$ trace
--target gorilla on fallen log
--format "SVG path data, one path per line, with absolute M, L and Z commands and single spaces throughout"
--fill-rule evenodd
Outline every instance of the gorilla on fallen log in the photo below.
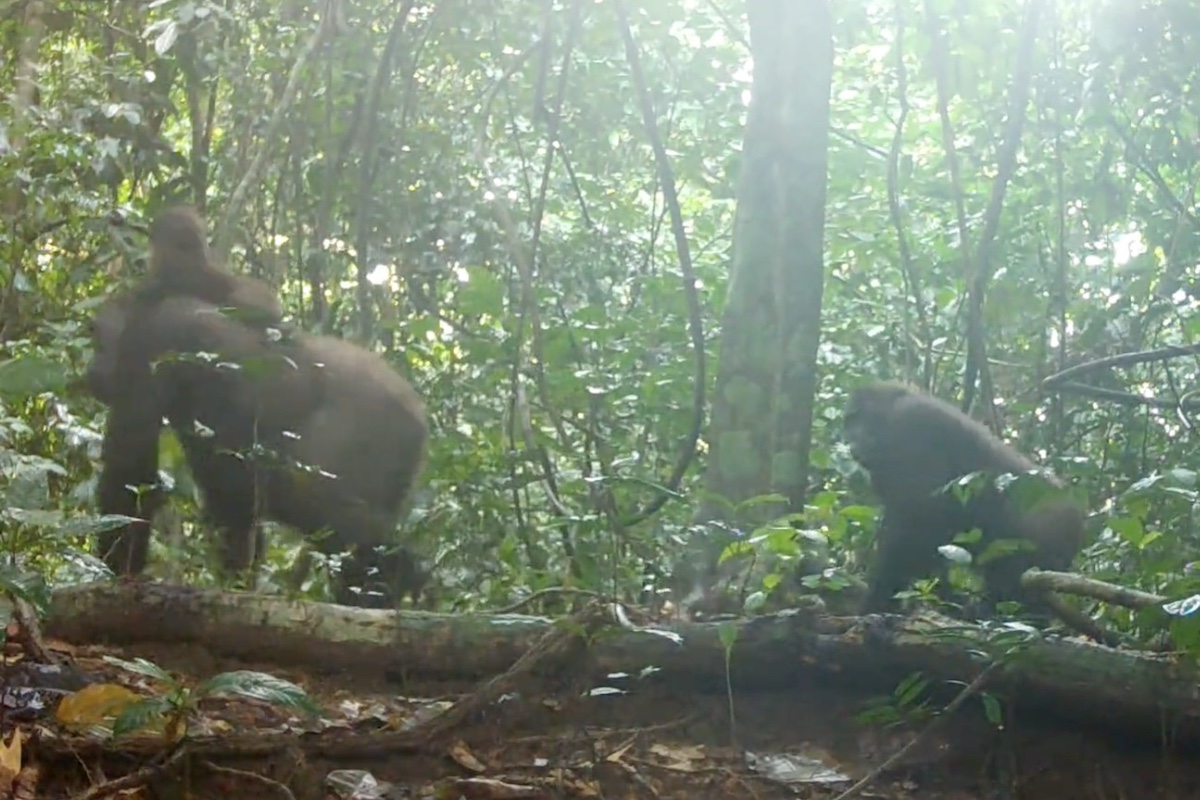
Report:
M 151 519 L 162 500 L 158 482 L 158 440 L 164 416 L 178 437 L 203 498 L 206 513 L 221 531 L 221 564 L 227 572 L 245 571 L 257 559 L 256 521 L 259 517 L 287 524 L 307 534 L 330 530 L 315 546 L 328 554 L 350 550 L 335 585 L 336 601 L 346 605 L 390 605 L 406 594 L 416 599 L 427 577 L 407 549 L 398 546 L 395 533 L 425 459 L 428 435 L 424 404 L 410 384 L 377 355 L 341 339 L 300 334 L 272 343 L 260 330 L 223 315 L 216 305 L 193 297 L 166 294 L 147 303 L 134 289 L 112 297 L 99 307 L 92 322 L 94 354 L 86 374 L 89 390 L 109 408 L 98 489 L 100 512 Z M 146 566 L 149 523 L 140 521 L 100 535 L 100 555 L 117 574 L 140 574 Z

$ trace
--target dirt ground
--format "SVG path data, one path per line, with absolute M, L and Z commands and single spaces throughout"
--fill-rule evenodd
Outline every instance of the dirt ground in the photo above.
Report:
M 201 720 L 188 730 L 193 737 L 284 733 L 295 737 L 296 747 L 265 752 L 210 747 L 186 768 L 157 768 L 154 753 L 109 742 L 104 753 L 46 764 L 39 797 L 71 797 L 139 767 L 149 776 L 123 798 L 214 798 L 435 797 L 501 798 L 542 797 L 833 798 L 893 754 L 925 726 L 877 728 L 855 720 L 872 696 L 851 687 L 814 682 L 784 694 L 742 694 L 733 698 L 734 725 L 727 695 L 680 694 L 652 677 L 613 677 L 614 692 L 562 683 L 503 697 L 491 710 L 459 726 L 449 740 L 398 752 L 344 748 L 331 757 L 327 748 L 310 747 L 313 730 L 362 742 L 410 727 L 440 712 L 473 686 L 405 685 L 333 675 L 315 676 L 277 665 L 218 661 L 200 647 L 71 648 L 77 664 L 95 680 L 107 680 L 153 694 L 148 681 L 100 661 L 102 654 L 150 660 L 190 685 L 227 670 L 257 669 L 299 683 L 323 709 L 323 723 L 305 722 L 294 710 L 250 700 L 205 700 Z M 900 765 L 877 778 L 858 796 L 896 798 L 1200 798 L 1200 759 L 1193 754 L 1170 754 L 1160 743 L 1126 740 L 1115 734 L 1074 730 L 1064 723 L 1029 718 L 1012 720 L 1001 730 L 987 721 L 978 701 L 969 701 L 963 711 L 936 727 Z M 354 794 L 328 786 L 327 778 L 333 770 L 367 771 L 387 792 Z M 342 772 L 341 779 L 362 781 L 362 773 Z

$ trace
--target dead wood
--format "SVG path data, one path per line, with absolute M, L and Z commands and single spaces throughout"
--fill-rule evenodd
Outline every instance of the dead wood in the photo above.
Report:
M 1040 709 L 1049 706 L 1069 718 L 1160 731 L 1168 723 L 1180 734 L 1200 726 L 1200 668 L 1170 655 L 1139 653 L 1051 635 L 1025 634 L 1010 626 L 980 627 L 929 614 L 910 618 L 882 615 L 845 619 L 793 611 L 750 619 L 711 623 L 678 622 L 656 631 L 624 624 L 591 639 L 587 666 L 594 681 L 609 673 L 658 668 L 657 677 L 676 690 L 726 690 L 726 655 L 720 632 L 723 625 L 737 631 L 730 657 L 730 679 L 736 692 L 776 691 L 793 684 L 801 673 L 816 673 L 889 692 L 903 676 L 919 670 L 935 681 L 971 681 L 994 656 L 1006 659 L 992 684 L 1002 695 Z M 550 630 L 551 620 L 534 616 L 375 611 L 247 594 L 137 582 L 80 586 L 55 592 L 46 626 L 47 635 L 78 643 L 199 642 L 217 654 L 345 673 L 478 680 L 506 672 Z M 557 678 L 561 665 L 543 674 Z
M 1169 598 L 1155 594 L 1121 586 L 1075 574 L 1045 570 L 1031 569 L 1022 576 L 1022 586 L 1049 591 L 1069 593 L 1074 595 L 1093 598 L 1111 604 L 1119 605 L 1137 610 L 1160 606 L 1168 602 Z

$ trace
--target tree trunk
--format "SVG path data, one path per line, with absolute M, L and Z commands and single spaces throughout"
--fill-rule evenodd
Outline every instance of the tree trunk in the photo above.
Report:
M 827 0 L 748 0 L 748 15 L 754 68 L 751 99 L 746 126 L 734 236 L 731 285 L 722 323 L 720 356 L 710 436 L 712 451 L 707 477 L 709 492 L 734 504 L 767 493 L 780 493 L 794 511 L 802 507 L 807 482 L 823 284 L 823 238 L 827 177 L 829 112 L 833 57 L 831 12 Z M 753 519 L 761 520 L 788 511 L 779 504 L 757 504 Z M 714 507 L 703 510 L 705 518 L 729 517 Z

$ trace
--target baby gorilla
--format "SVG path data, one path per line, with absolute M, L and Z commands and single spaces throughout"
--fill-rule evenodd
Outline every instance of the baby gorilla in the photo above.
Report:
M 256 325 L 279 325 L 284 314 L 279 299 L 268 285 L 252 278 L 232 274 L 215 261 L 208 244 L 205 224 L 197 212 L 189 206 L 180 206 L 163 211 L 150 225 L 150 267 L 148 276 L 136 289 L 134 295 L 136 304 L 149 306 L 171 295 L 189 296 L 220 307 L 231 307 L 237 310 L 239 320 Z
M 1084 535 L 1084 511 L 1067 496 L 1058 494 L 1024 510 L 991 483 L 972 492 L 965 504 L 950 492 L 937 491 L 955 479 L 974 472 L 986 472 L 992 478 L 1001 473 L 1025 473 L 1038 469 L 1032 462 L 992 435 L 986 428 L 947 403 L 900 383 L 878 382 L 861 387 L 853 394 L 845 415 L 845 434 L 855 459 L 869 472 L 872 486 L 883 505 L 883 518 L 877 536 L 875 556 L 868 577 L 868 590 L 862 609 L 865 614 L 893 608 L 893 595 L 915 579 L 931 575 L 946 578 L 947 564 L 937 550 L 959 534 L 978 527 L 981 541 L 969 547 L 977 557 L 992 541 L 1017 540 L 1023 544 L 1017 551 L 990 558 L 980 566 L 990 601 L 1019 600 L 1033 607 L 1040 603 L 1020 590 L 1020 576 L 1031 567 L 1066 571 L 1082 546 Z M 1063 485 L 1055 478 L 1047 477 L 1055 488 Z

